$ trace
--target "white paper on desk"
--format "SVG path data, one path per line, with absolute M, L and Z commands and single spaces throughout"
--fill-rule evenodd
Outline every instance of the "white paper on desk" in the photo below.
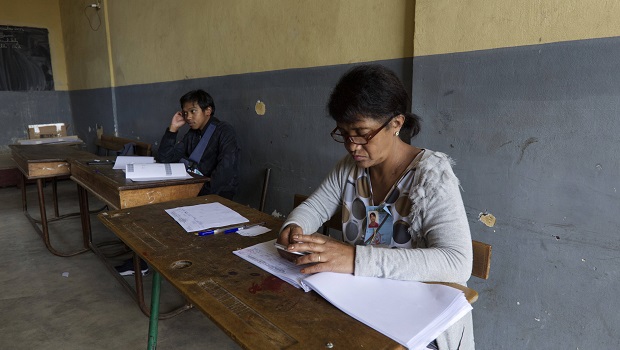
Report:
M 168 209 L 164 210 L 172 217 L 188 232 L 193 232 L 224 227 L 249 222 L 249 220 L 233 210 L 219 203 L 209 203 Z
M 148 156 L 117 156 L 116 160 L 114 164 L 113 169 L 118 169 L 125 170 L 127 164 L 146 164 L 155 163 L 154 157 Z
M 263 226 L 252 226 L 252 227 L 245 229 L 238 230 L 237 232 L 239 235 L 248 237 L 257 236 L 268 232 L 272 230 L 268 228 Z
M 167 180 L 186 179 L 193 178 L 186 172 L 184 163 L 150 163 L 146 164 L 126 164 L 126 178 L 135 181 L 154 181 Z
M 276 239 L 257 244 L 253 246 L 233 251 L 234 254 L 270 273 L 296 287 L 301 288 L 307 292 L 311 290 L 300 282 L 309 275 L 300 273 L 301 267 L 296 265 L 292 262 L 280 257 L 274 244 Z
M 391 338 L 410 349 L 423 349 L 438 336 L 472 309 L 471 305 L 467 301 L 462 291 L 445 285 L 429 284 L 418 282 L 393 280 L 382 278 L 354 276 L 350 274 L 323 272 L 308 277 L 302 281 L 331 303 L 354 318 Z
M 262 243 L 232 252 L 233 253 L 296 287 L 301 288 L 306 291 L 313 290 L 335 306 L 352 317 L 396 341 L 410 349 L 423 349 L 443 332 L 473 309 L 466 299 L 462 291 L 448 286 L 410 281 L 403 281 L 372 277 L 362 277 L 339 273 L 323 272 L 308 276 L 299 272 L 301 267 L 279 256 L 274 245 L 275 239 Z

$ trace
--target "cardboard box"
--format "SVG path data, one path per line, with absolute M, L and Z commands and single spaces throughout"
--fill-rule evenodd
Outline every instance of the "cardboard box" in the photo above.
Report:
M 53 124 L 46 124 L 28 125 L 28 135 L 29 139 L 52 138 L 67 137 L 67 132 L 66 127 L 64 123 L 57 123 Z

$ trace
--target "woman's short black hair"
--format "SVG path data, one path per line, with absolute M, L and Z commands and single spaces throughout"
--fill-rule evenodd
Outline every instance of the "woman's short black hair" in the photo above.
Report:
M 183 105 L 187 103 L 192 103 L 194 102 L 198 104 L 203 111 L 210 107 L 211 107 L 211 115 L 214 116 L 215 114 L 215 108 L 214 101 L 210 94 L 205 91 L 201 89 L 197 89 L 199 90 L 194 90 L 190 91 L 183 95 L 180 99 L 181 108 L 183 108 Z
M 409 111 L 410 99 L 404 86 L 394 72 L 383 66 L 376 64 L 369 64 L 354 67 L 341 77 L 331 94 L 328 104 L 328 112 L 337 123 L 351 124 L 362 118 L 371 118 L 383 123 L 391 118 L 402 114 L 406 118 L 403 127 L 409 134 L 409 139 L 420 132 L 420 118 Z

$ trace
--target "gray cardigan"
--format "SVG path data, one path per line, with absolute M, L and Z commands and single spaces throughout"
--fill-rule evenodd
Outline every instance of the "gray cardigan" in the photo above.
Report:
M 452 170 L 451 161 L 448 156 L 442 153 L 426 150 L 418 164 L 410 194 L 413 205 L 409 216 L 411 223 L 410 233 L 418 247 L 414 249 L 390 249 L 356 245 L 355 268 L 354 274 L 360 276 L 370 276 L 402 280 L 452 282 L 465 285 L 471 274 L 472 266 L 472 245 L 468 222 L 459 189 L 459 182 Z M 356 165 L 351 156 L 347 155 L 340 161 L 314 193 L 303 203 L 292 211 L 282 227 L 293 223 L 300 226 L 304 233 L 313 233 L 340 208 L 347 176 Z M 438 337 L 437 343 L 440 350 L 451 349 L 474 350 L 474 343 L 471 313 L 468 314 Z

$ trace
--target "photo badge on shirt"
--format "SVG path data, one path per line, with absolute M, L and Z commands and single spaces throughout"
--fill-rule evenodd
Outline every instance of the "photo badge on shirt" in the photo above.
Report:
M 393 227 L 393 220 L 388 206 L 368 206 L 366 209 L 366 224 L 364 240 L 364 245 L 388 245 L 391 243 Z

